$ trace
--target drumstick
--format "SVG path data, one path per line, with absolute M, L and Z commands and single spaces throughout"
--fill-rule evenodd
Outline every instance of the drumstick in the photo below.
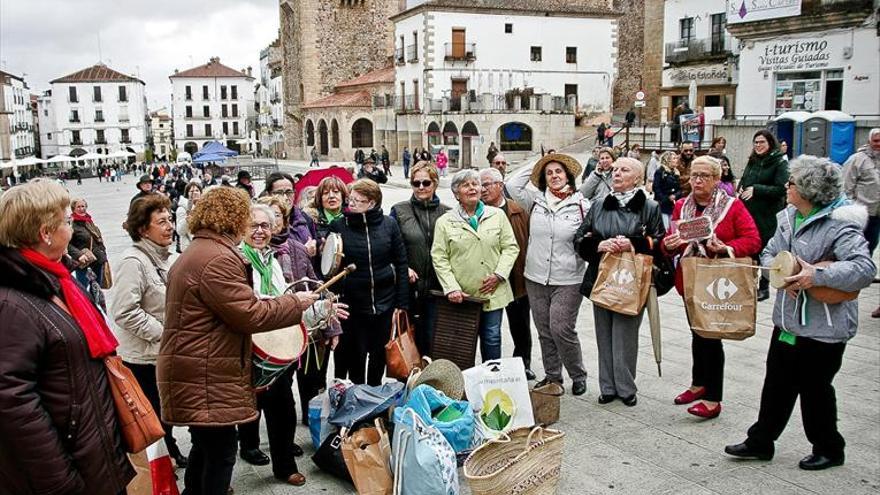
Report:
M 320 293 L 327 289 L 334 284 L 352 272 L 356 270 L 356 264 L 348 264 L 342 271 L 314 290 L 315 293 Z

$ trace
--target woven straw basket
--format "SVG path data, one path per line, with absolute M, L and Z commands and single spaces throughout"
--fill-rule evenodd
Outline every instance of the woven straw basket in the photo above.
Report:
M 464 462 L 464 473 L 474 495 L 549 495 L 556 494 L 561 472 L 564 432 L 536 426 L 517 428 L 494 440 L 489 441 L 472 452 Z

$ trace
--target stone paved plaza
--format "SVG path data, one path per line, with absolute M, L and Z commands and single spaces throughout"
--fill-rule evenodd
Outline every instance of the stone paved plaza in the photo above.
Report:
M 591 304 L 584 302 L 579 312 L 578 329 L 588 373 L 588 394 L 577 398 L 570 394 L 570 380 L 561 406 L 561 421 L 554 426 L 566 433 L 560 494 L 606 493 L 733 494 L 784 494 L 793 493 L 855 494 L 880 492 L 880 321 L 869 317 L 880 301 L 877 283 L 862 292 L 859 301 L 860 331 L 846 348 L 843 366 L 836 379 L 840 429 L 847 441 L 845 466 L 820 472 L 800 471 L 796 463 L 810 452 L 797 407 L 777 446 L 775 458 L 771 462 L 735 460 L 723 454 L 724 445 L 743 441 L 747 427 L 756 419 L 772 323 L 770 317 L 773 299 L 759 304 L 756 336 L 741 342 L 725 342 L 726 356 L 724 411 L 718 419 L 704 421 L 686 413 L 685 406 L 673 406 L 673 398 L 690 384 L 690 333 L 684 314 L 682 299 L 673 291 L 661 299 L 663 359 L 661 378 L 655 365 L 647 321 L 642 325 L 638 369 L 639 403 L 630 409 L 618 401 L 602 406 L 597 404 L 597 357 Z M 297 440 L 307 453 L 298 462 L 308 481 L 304 487 L 289 487 L 274 480 L 269 466 L 256 468 L 238 460 L 232 485 L 236 494 L 279 494 L 354 493 L 353 487 L 319 472 L 309 458 L 313 451 L 306 427 L 297 428 Z M 111 262 L 116 261 L 129 240 L 120 227 L 130 198 L 135 192 L 133 176 L 127 176 L 122 183 L 99 183 L 94 179 L 85 180 L 82 186 L 68 182 L 72 195 L 86 197 L 92 214 L 107 240 Z M 410 196 L 398 168 L 393 169 L 397 175 L 385 189 L 385 213 L 392 204 Z M 543 376 L 536 335 L 532 365 L 539 378 Z M 188 434 L 182 428 L 174 429 L 185 453 L 189 449 Z M 513 346 L 504 324 L 503 354 L 509 355 Z M 302 163 L 284 163 L 284 170 L 302 170 Z M 448 203 L 452 198 L 446 186 L 441 198 Z M 263 424 L 263 450 L 269 452 Z M 462 478 L 462 494 L 471 493 Z

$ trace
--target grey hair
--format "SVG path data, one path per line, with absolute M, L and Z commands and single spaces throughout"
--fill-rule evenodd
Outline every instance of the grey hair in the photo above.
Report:
M 826 206 L 839 198 L 843 188 L 843 181 L 840 167 L 827 158 L 822 158 L 810 155 L 801 155 L 790 162 L 790 172 L 791 180 L 797 188 L 798 194 L 814 206 Z
M 869 132 L 869 136 L 868 138 L 869 140 L 873 138 L 875 135 L 880 134 L 880 128 L 872 128 Z
M 483 176 L 489 176 L 493 181 L 498 182 L 503 182 L 504 178 L 499 170 L 489 167 L 491 168 L 480 169 L 479 173 L 481 180 Z
M 473 181 L 480 183 L 480 177 L 478 172 L 473 169 L 464 169 L 455 173 L 452 178 L 450 187 L 457 200 L 457 193 L 459 188 L 463 183 Z
M 276 226 L 276 222 L 275 213 L 273 209 L 269 206 L 264 204 L 251 204 L 251 212 L 260 211 L 267 215 L 270 225 L 270 229 L 273 230 Z

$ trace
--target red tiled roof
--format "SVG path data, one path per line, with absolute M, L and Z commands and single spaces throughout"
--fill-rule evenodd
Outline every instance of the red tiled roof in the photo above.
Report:
M 136 82 L 145 83 L 139 79 L 132 76 L 126 75 L 112 69 L 101 63 L 98 64 L 51 81 L 50 83 L 67 83 L 90 82 Z
M 341 88 L 353 86 L 382 83 L 395 83 L 395 70 L 393 66 L 372 71 L 355 78 L 336 85 L 336 88 Z
M 242 72 L 231 68 L 221 63 L 219 58 L 214 57 L 206 64 L 172 74 L 169 78 L 191 78 L 222 77 L 244 77 L 250 79 L 254 78 Z
M 316 108 L 339 107 L 371 107 L 372 103 L 370 93 L 366 91 L 358 91 L 349 93 L 335 93 L 311 102 L 302 105 L 302 108 Z

